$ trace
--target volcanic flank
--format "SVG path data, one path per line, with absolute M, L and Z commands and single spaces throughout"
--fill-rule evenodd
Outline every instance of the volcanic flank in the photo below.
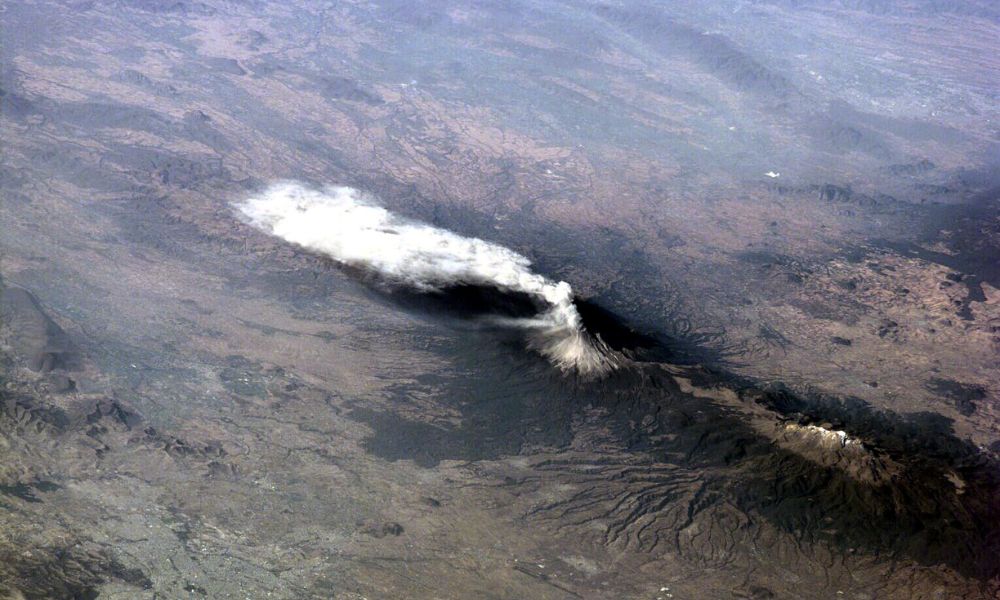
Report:
M 555 282 L 531 270 L 530 259 L 507 248 L 481 239 L 464 236 L 396 215 L 377 204 L 372 197 L 356 189 L 343 186 L 328 186 L 319 190 L 290 181 L 273 184 L 257 195 L 237 204 L 237 208 L 253 226 L 313 252 L 329 257 L 339 263 L 372 272 L 389 281 L 422 293 L 435 293 L 458 286 L 485 286 L 507 293 L 529 296 L 543 307 L 537 314 L 527 317 L 493 315 L 491 322 L 528 331 L 529 346 L 564 371 L 587 376 L 601 376 L 618 367 L 620 359 L 601 339 L 588 333 L 576 308 L 572 289 L 567 282 Z

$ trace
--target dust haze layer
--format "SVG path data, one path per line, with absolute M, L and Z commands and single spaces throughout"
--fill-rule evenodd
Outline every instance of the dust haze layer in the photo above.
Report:
M 587 332 L 573 300 L 573 290 L 567 282 L 555 282 L 531 270 L 530 259 L 503 246 L 401 217 L 376 204 L 374 199 L 360 190 L 344 186 L 330 186 L 317 190 L 293 181 L 273 183 L 259 194 L 237 204 L 238 209 L 255 227 L 306 249 L 329 257 L 339 263 L 368 270 L 389 280 L 423 292 L 433 293 L 455 285 L 479 285 L 495 287 L 503 291 L 525 294 L 542 302 L 546 308 L 537 316 L 529 318 L 493 317 L 492 322 L 529 331 L 529 346 L 564 371 L 587 376 L 600 376 L 616 368 L 620 360 L 603 341 Z

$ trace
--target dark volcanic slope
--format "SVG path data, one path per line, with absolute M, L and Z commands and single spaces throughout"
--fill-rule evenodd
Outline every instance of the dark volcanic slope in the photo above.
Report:
M 799 598 L 997 598 L 1000 302 L 998 12 L 991 2 L 419 2 L 143 2 L 9 2 L 0 4 L 0 594 L 13 598 Z M 463 285 L 430 297 L 395 289 L 266 236 L 236 219 L 231 203 L 283 178 L 361 187 L 398 213 L 507 246 L 531 258 L 538 273 L 571 283 L 588 327 L 635 364 L 598 383 L 561 375 L 525 347 L 519 332 L 482 325 L 483 314 L 527 315 L 538 309 L 529 298 Z

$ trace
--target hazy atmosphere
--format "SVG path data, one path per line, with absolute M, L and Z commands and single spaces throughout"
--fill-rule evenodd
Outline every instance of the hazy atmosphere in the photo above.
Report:
M 1000 7 L 989 1 L 401 1 L 0 1 L 0 599 L 728 599 L 992 599 L 1000 597 Z

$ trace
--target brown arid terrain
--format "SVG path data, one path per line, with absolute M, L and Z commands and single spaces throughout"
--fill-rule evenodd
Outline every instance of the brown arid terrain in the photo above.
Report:
M 292 2 L 145 0 L 125 2 L 0 1 L 0 598 L 608 598 L 999 598 L 1000 588 L 1000 12 L 991 2 L 561 2 Z M 521 299 L 483 288 L 417 293 L 253 228 L 234 206 L 278 181 L 357 187 L 398 215 L 511 248 L 530 259 L 537 273 L 572 285 L 585 326 L 613 352 L 620 368 L 601 378 L 564 373 L 530 350 L 519 332 L 483 325 L 473 303 L 520 316 Z

